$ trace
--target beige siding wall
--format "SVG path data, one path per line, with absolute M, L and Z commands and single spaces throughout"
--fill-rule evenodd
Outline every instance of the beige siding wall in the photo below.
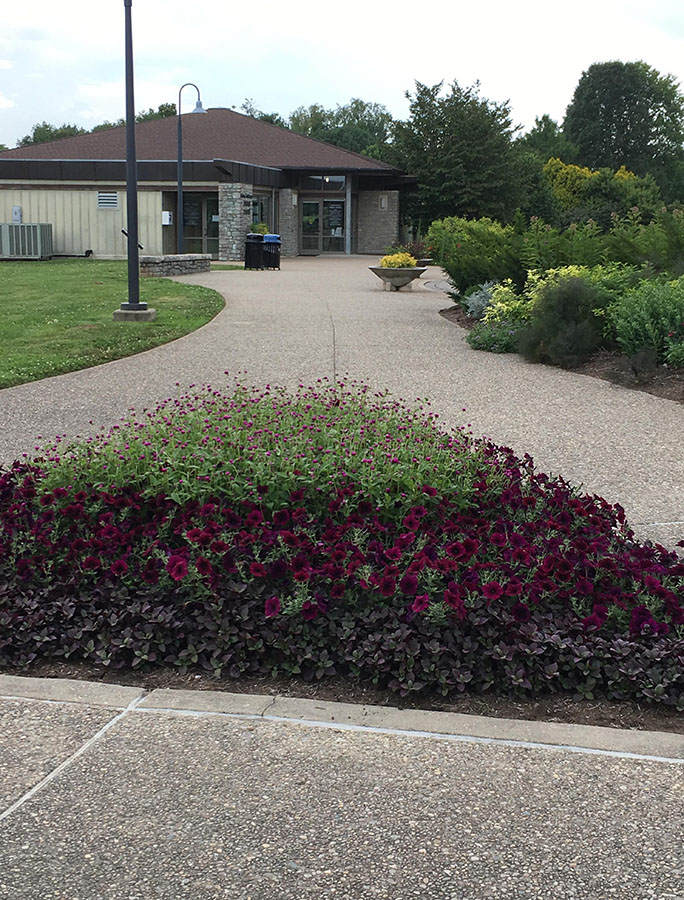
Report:
M 97 258 L 122 258 L 126 256 L 126 239 L 121 232 L 126 222 L 126 194 L 124 188 L 118 191 L 119 209 L 97 209 L 97 190 L 54 190 L 37 188 L 0 190 L 0 222 L 12 222 L 12 206 L 22 206 L 22 223 L 52 223 L 54 253 L 83 255 L 89 248 Z M 139 238 L 146 255 L 162 254 L 162 226 L 161 221 L 162 195 L 160 191 L 139 191 L 138 198 Z

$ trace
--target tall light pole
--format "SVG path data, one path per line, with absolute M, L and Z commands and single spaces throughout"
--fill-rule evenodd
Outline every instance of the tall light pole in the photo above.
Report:
M 124 0 L 125 18 L 125 84 L 126 106 L 126 182 L 127 204 L 127 248 L 128 274 L 128 301 L 121 304 L 120 309 L 113 312 L 114 320 L 150 320 L 155 318 L 156 311 L 148 308 L 147 303 L 139 301 L 139 253 L 137 189 L 137 167 L 135 137 L 135 111 L 131 12 L 132 0 Z
M 121 309 L 138 310 L 147 309 L 147 303 L 140 303 L 139 294 L 138 212 L 137 201 L 137 168 L 135 134 L 134 78 L 133 69 L 132 30 L 131 14 L 132 0 L 124 0 L 125 16 L 125 82 L 126 104 L 126 174 L 127 196 L 127 249 L 128 271 L 128 302 L 121 305 Z
M 182 90 L 189 85 L 197 90 L 197 101 L 193 113 L 206 113 L 202 106 L 199 88 L 193 83 L 184 83 L 179 90 L 177 112 L 177 226 L 176 230 L 177 234 L 177 251 L 180 255 L 184 252 L 183 245 L 183 164 L 181 98 Z

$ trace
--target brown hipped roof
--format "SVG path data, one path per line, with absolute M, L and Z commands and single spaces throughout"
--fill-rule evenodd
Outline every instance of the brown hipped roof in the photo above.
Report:
M 397 171 L 390 165 L 224 108 L 214 108 L 203 114 L 190 113 L 182 115 L 183 135 L 183 156 L 185 160 L 236 160 L 254 165 L 281 168 L 364 170 L 368 172 Z M 14 149 L 0 153 L 0 159 L 101 160 L 123 160 L 126 156 L 125 125 L 101 131 Z M 175 160 L 177 156 L 177 116 L 136 124 L 136 155 L 138 160 Z

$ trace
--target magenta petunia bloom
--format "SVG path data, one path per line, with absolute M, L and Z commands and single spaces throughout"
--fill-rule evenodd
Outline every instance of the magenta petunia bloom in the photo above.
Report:
M 429 599 L 428 594 L 416 595 L 411 607 L 411 608 L 414 613 L 423 612 L 429 605 Z
M 116 559 L 110 567 L 110 571 L 112 575 L 119 576 L 124 575 L 128 570 L 128 566 L 127 562 L 123 559 Z
M 262 523 L 264 519 L 263 515 L 260 511 L 255 509 L 250 512 L 245 519 L 246 526 L 251 527 L 256 526 Z
M 402 593 L 408 596 L 412 596 L 415 595 L 418 587 L 418 579 L 414 573 L 410 572 L 401 579 L 399 586 Z
M 268 574 L 262 563 L 256 562 L 251 562 L 249 568 L 250 574 L 258 578 L 264 577 Z
M 91 555 L 87 557 L 83 562 L 83 568 L 87 570 L 94 571 L 101 567 L 101 562 L 99 558 Z
M 423 485 L 421 489 L 423 493 L 429 496 L 434 496 L 437 494 L 437 490 L 433 487 L 428 485 Z
M 394 578 L 390 576 L 384 576 L 380 579 L 379 590 L 382 596 L 387 597 L 393 596 L 396 590 L 396 582 Z
M 188 569 L 188 565 L 185 558 L 177 555 L 172 555 L 169 559 L 167 563 L 166 569 L 171 578 L 175 581 L 180 581 L 187 575 Z
M 273 522 L 274 526 L 281 528 L 285 526 L 289 522 L 290 518 L 290 512 L 286 509 L 282 509 L 275 512 L 273 516 Z
M 302 617 L 305 621 L 313 621 L 319 614 L 320 610 L 317 604 L 307 600 L 303 604 L 301 611 Z
M 528 606 L 525 603 L 519 602 L 514 604 L 511 610 L 512 615 L 516 622 L 523 624 L 529 621 L 531 617 L 531 612 Z
M 265 616 L 268 618 L 277 616 L 280 612 L 281 608 L 281 602 L 278 596 L 272 596 L 265 601 Z
M 504 592 L 507 596 L 516 596 L 522 593 L 523 584 L 522 581 L 518 578 L 514 576 L 508 582 L 505 587 Z
M 213 568 L 210 561 L 205 557 L 198 557 L 195 563 L 196 568 L 199 574 L 206 576 L 212 574 Z
M 485 598 L 489 600 L 497 600 L 503 595 L 503 587 L 497 581 L 492 581 L 484 584 L 481 589 Z

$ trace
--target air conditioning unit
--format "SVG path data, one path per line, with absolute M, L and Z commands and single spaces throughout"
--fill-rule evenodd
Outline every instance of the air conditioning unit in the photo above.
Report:
M 9 259 L 39 259 L 48 258 L 53 255 L 52 224 L 18 224 L 0 223 L 0 258 Z

